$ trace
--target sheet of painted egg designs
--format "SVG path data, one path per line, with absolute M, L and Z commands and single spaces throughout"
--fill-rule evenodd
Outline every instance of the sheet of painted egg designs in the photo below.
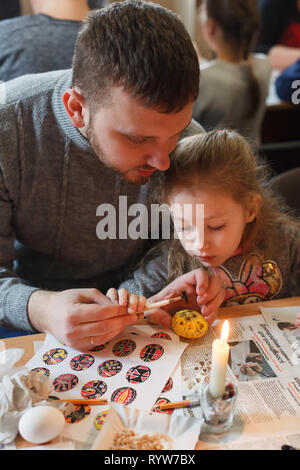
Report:
M 105 398 L 110 402 L 114 402 L 144 410 L 150 411 L 156 404 L 181 399 L 180 374 L 179 360 L 187 344 L 178 341 L 178 337 L 168 330 L 157 327 L 129 327 L 119 336 L 102 345 L 94 346 L 87 352 L 81 352 L 63 344 L 51 335 L 47 334 L 44 344 L 27 364 L 28 368 L 48 377 L 53 387 L 51 397 L 60 399 L 69 398 L 82 398 L 86 399 Z M 106 411 L 110 404 L 104 406 L 84 405 L 75 406 L 75 411 L 66 418 L 67 423 L 74 424 L 84 421 L 93 421 L 93 428 L 100 431 L 106 416 Z M 174 390 L 174 381 L 176 381 L 178 390 Z

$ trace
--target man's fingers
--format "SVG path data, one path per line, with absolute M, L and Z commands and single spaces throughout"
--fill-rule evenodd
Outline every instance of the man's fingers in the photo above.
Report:
M 117 317 L 97 322 L 88 323 L 81 325 L 73 331 L 71 338 L 68 338 L 70 346 L 79 349 L 83 348 L 90 349 L 97 345 L 103 344 L 113 338 L 120 334 L 127 325 L 134 324 L 136 321 L 136 315 L 128 314 L 121 317 Z
M 118 290 L 119 304 L 122 306 L 127 307 L 128 303 L 128 291 L 124 288 L 122 288 Z
M 117 304 L 119 303 L 119 299 L 118 292 L 115 288 L 111 288 L 107 291 L 106 295 L 111 301 L 113 304 Z
M 138 299 L 137 312 L 141 312 L 144 311 L 146 304 L 146 297 L 144 296 L 139 296 Z
M 73 306 L 72 313 L 70 316 L 70 319 L 74 325 L 102 321 L 107 319 L 111 319 L 115 317 L 119 318 L 124 316 L 128 314 L 127 308 L 119 305 L 112 305 L 111 302 L 108 306 L 104 305 L 90 304 L 78 304 Z
M 69 291 L 69 295 L 74 296 L 76 296 L 74 303 L 77 304 L 86 304 L 93 303 L 103 305 L 110 305 L 111 303 L 110 299 L 103 294 L 97 289 L 93 288 L 89 289 L 77 289 L 69 290 Z M 61 293 L 63 293 L 68 292 L 68 291 L 65 291 Z

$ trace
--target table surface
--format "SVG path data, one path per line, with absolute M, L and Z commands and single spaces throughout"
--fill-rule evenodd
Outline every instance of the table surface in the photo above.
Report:
M 218 318 L 222 320 L 252 315 L 256 315 L 261 313 L 259 307 L 263 305 L 265 307 L 283 307 L 300 305 L 300 297 L 293 297 L 293 298 L 274 300 L 230 307 L 220 308 Z M 21 359 L 14 366 L 23 366 L 29 361 L 34 354 L 34 341 L 44 341 L 45 336 L 44 332 L 39 334 L 0 339 L 0 344 L 2 351 L 3 347 L 7 349 L 12 348 L 19 348 L 24 349 L 24 353 Z M 17 448 L 32 446 L 29 444 L 24 442 L 21 438 L 17 437 L 16 442 Z

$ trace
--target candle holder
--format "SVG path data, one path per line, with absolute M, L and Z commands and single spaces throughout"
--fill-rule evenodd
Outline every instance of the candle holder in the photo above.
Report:
M 202 428 L 204 432 L 219 434 L 228 431 L 232 424 L 234 413 L 234 408 L 237 395 L 237 388 L 231 383 L 227 383 L 225 389 L 223 396 L 216 398 L 211 395 L 209 388 L 209 376 L 206 376 L 202 384 L 200 397 L 202 412 L 204 420 L 203 426 Z

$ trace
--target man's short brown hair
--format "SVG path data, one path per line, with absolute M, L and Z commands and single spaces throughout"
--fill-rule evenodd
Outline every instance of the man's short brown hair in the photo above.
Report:
M 146 107 L 154 108 L 166 113 L 178 112 L 189 102 L 194 101 L 197 97 L 199 89 L 199 63 L 190 36 L 176 14 L 159 5 L 148 2 L 129 0 L 124 2 L 113 3 L 107 8 L 90 12 L 77 38 L 73 62 L 73 86 L 79 87 L 88 105 L 94 107 L 103 104 L 108 97 L 110 88 L 120 86 Z

